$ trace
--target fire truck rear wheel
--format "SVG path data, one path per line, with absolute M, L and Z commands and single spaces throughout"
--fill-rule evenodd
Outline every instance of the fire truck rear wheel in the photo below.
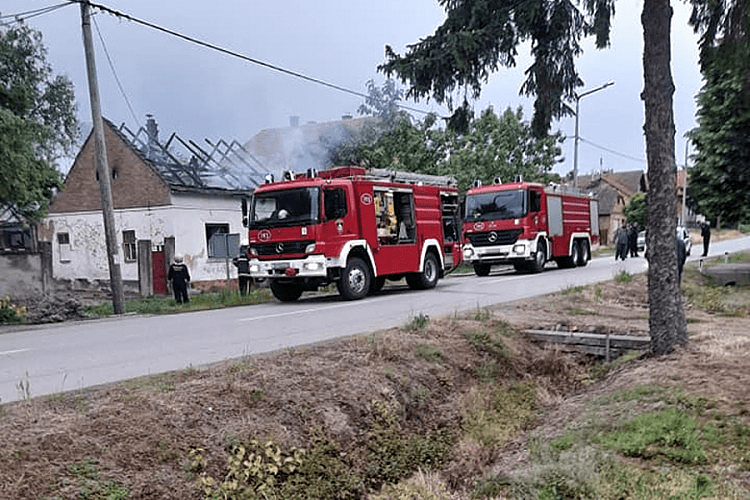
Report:
M 423 272 L 406 275 L 406 279 L 408 286 L 412 289 L 419 289 L 421 290 L 434 288 L 438 282 L 439 276 L 439 266 L 438 261 L 433 252 L 428 252 L 425 257 Z
M 360 258 L 356 257 L 352 257 L 348 261 L 337 283 L 338 290 L 341 296 L 347 300 L 356 300 L 364 298 L 370 291 L 371 283 L 373 278 L 369 268 L 365 262 Z
M 580 246 L 579 253 L 579 259 L 577 265 L 581 267 L 586 266 L 589 261 L 591 257 L 590 248 L 589 244 L 587 240 L 579 240 L 578 242 Z
M 487 264 L 483 264 L 475 263 L 477 264 L 473 264 L 474 271 L 476 275 L 481 277 L 488 276 L 490 273 L 491 269 L 491 265 Z
M 273 295 L 279 300 L 283 302 L 292 302 L 298 300 L 303 291 L 301 286 L 295 283 L 284 283 L 277 280 L 270 280 L 270 287 Z

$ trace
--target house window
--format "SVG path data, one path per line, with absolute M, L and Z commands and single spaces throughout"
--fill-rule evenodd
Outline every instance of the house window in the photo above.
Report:
M 57 233 L 57 240 L 59 252 L 59 258 L 60 262 L 70 262 L 71 258 L 71 249 L 70 242 L 69 233 L 65 232 Z
M 223 258 L 228 256 L 228 250 L 227 239 L 229 235 L 229 224 L 225 223 L 207 223 L 205 226 L 208 252 L 207 253 L 209 258 Z
M 123 238 L 123 246 L 124 260 L 127 262 L 131 262 L 135 261 L 137 257 L 136 252 L 136 238 L 134 230 L 126 230 L 122 232 Z

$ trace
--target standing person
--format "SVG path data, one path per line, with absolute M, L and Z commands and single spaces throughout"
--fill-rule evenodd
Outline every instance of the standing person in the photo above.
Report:
M 628 242 L 630 257 L 638 257 L 637 241 L 638 235 L 638 228 L 637 224 L 633 223 L 628 226 Z
M 675 248 L 677 260 L 678 274 L 678 284 L 680 284 L 683 270 L 686 259 L 686 246 L 684 240 L 678 235 L 675 239 Z
M 711 233 L 710 229 L 710 225 L 708 221 L 704 221 L 701 225 L 701 234 L 703 242 L 703 252 L 702 257 L 706 257 L 708 254 Z
M 249 273 L 249 261 L 247 253 L 247 249 L 248 245 L 247 242 L 243 242 L 241 246 L 239 255 L 233 259 L 233 264 L 238 268 L 238 275 L 239 291 L 240 295 L 247 295 L 250 285 L 252 279 Z
M 179 255 L 175 255 L 173 264 L 169 268 L 167 278 L 171 282 L 174 295 L 177 304 L 185 303 L 189 303 L 188 288 L 188 284 L 190 281 L 190 275 L 187 267 L 183 262 L 183 258 Z
M 623 260 L 627 259 L 628 243 L 628 237 L 626 228 L 624 226 L 620 226 L 615 233 L 615 245 L 616 249 L 615 254 L 615 261 L 619 258 Z

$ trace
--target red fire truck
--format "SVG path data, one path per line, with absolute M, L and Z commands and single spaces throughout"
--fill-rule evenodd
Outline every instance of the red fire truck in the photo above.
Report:
M 472 265 L 477 276 L 487 276 L 494 264 L 512 264 L 517 271 L 542 272 L 547 261 L 554 260 L 559 267 L 585 266 L 591 258 L 591 247 L 598 242 L 598 201 L 587 196 L 568 191 L 562 186 L 546 186 L 536 183 L 527 183 L 518 178 L 516 182 L 503 184 L 496 180 L 496 184 L 484 186 L 478 185 L 467 191 L 463 217 L 463 261 Z
M 243 219 L 248 229 L 250 275 L 256 279 L 268 279 L 273 295 L 281 301 L 295 301 L 305 292 L 336 282 L 340 295 L 347 300 L 360 299 L 381 289 L 387 279 L 396 280 L 404 278 L 411 289 L 426 289 L 434 287 L 445 272 L 459 264 L 461 259 L 458 204 L 459 195 L 453 178 L 355 167 L 339 167 L 318 172 L 310 171 L 303 174 L 284 173 L 284 180 L 263 184 L 255 190 L 249 204 L 243 203 Z

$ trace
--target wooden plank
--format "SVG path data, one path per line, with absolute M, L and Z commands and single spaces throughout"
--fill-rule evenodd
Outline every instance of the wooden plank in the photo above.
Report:
M 596 350 L 601 349 L 602 353 L 606 354 L 607 339 L 609 339 L 609 345 L 611 350 L 633 349 L 644 350 L 650 348 L 650 338 L 624 335 L 611 335 L 577 332 L 534 330 L 527 330 L 523 332 L 527 334 L 534 340 L 541 342 L 552 342 L 566 345 L 579 346 L 583 349 L 592 348 L 591 350 Z

